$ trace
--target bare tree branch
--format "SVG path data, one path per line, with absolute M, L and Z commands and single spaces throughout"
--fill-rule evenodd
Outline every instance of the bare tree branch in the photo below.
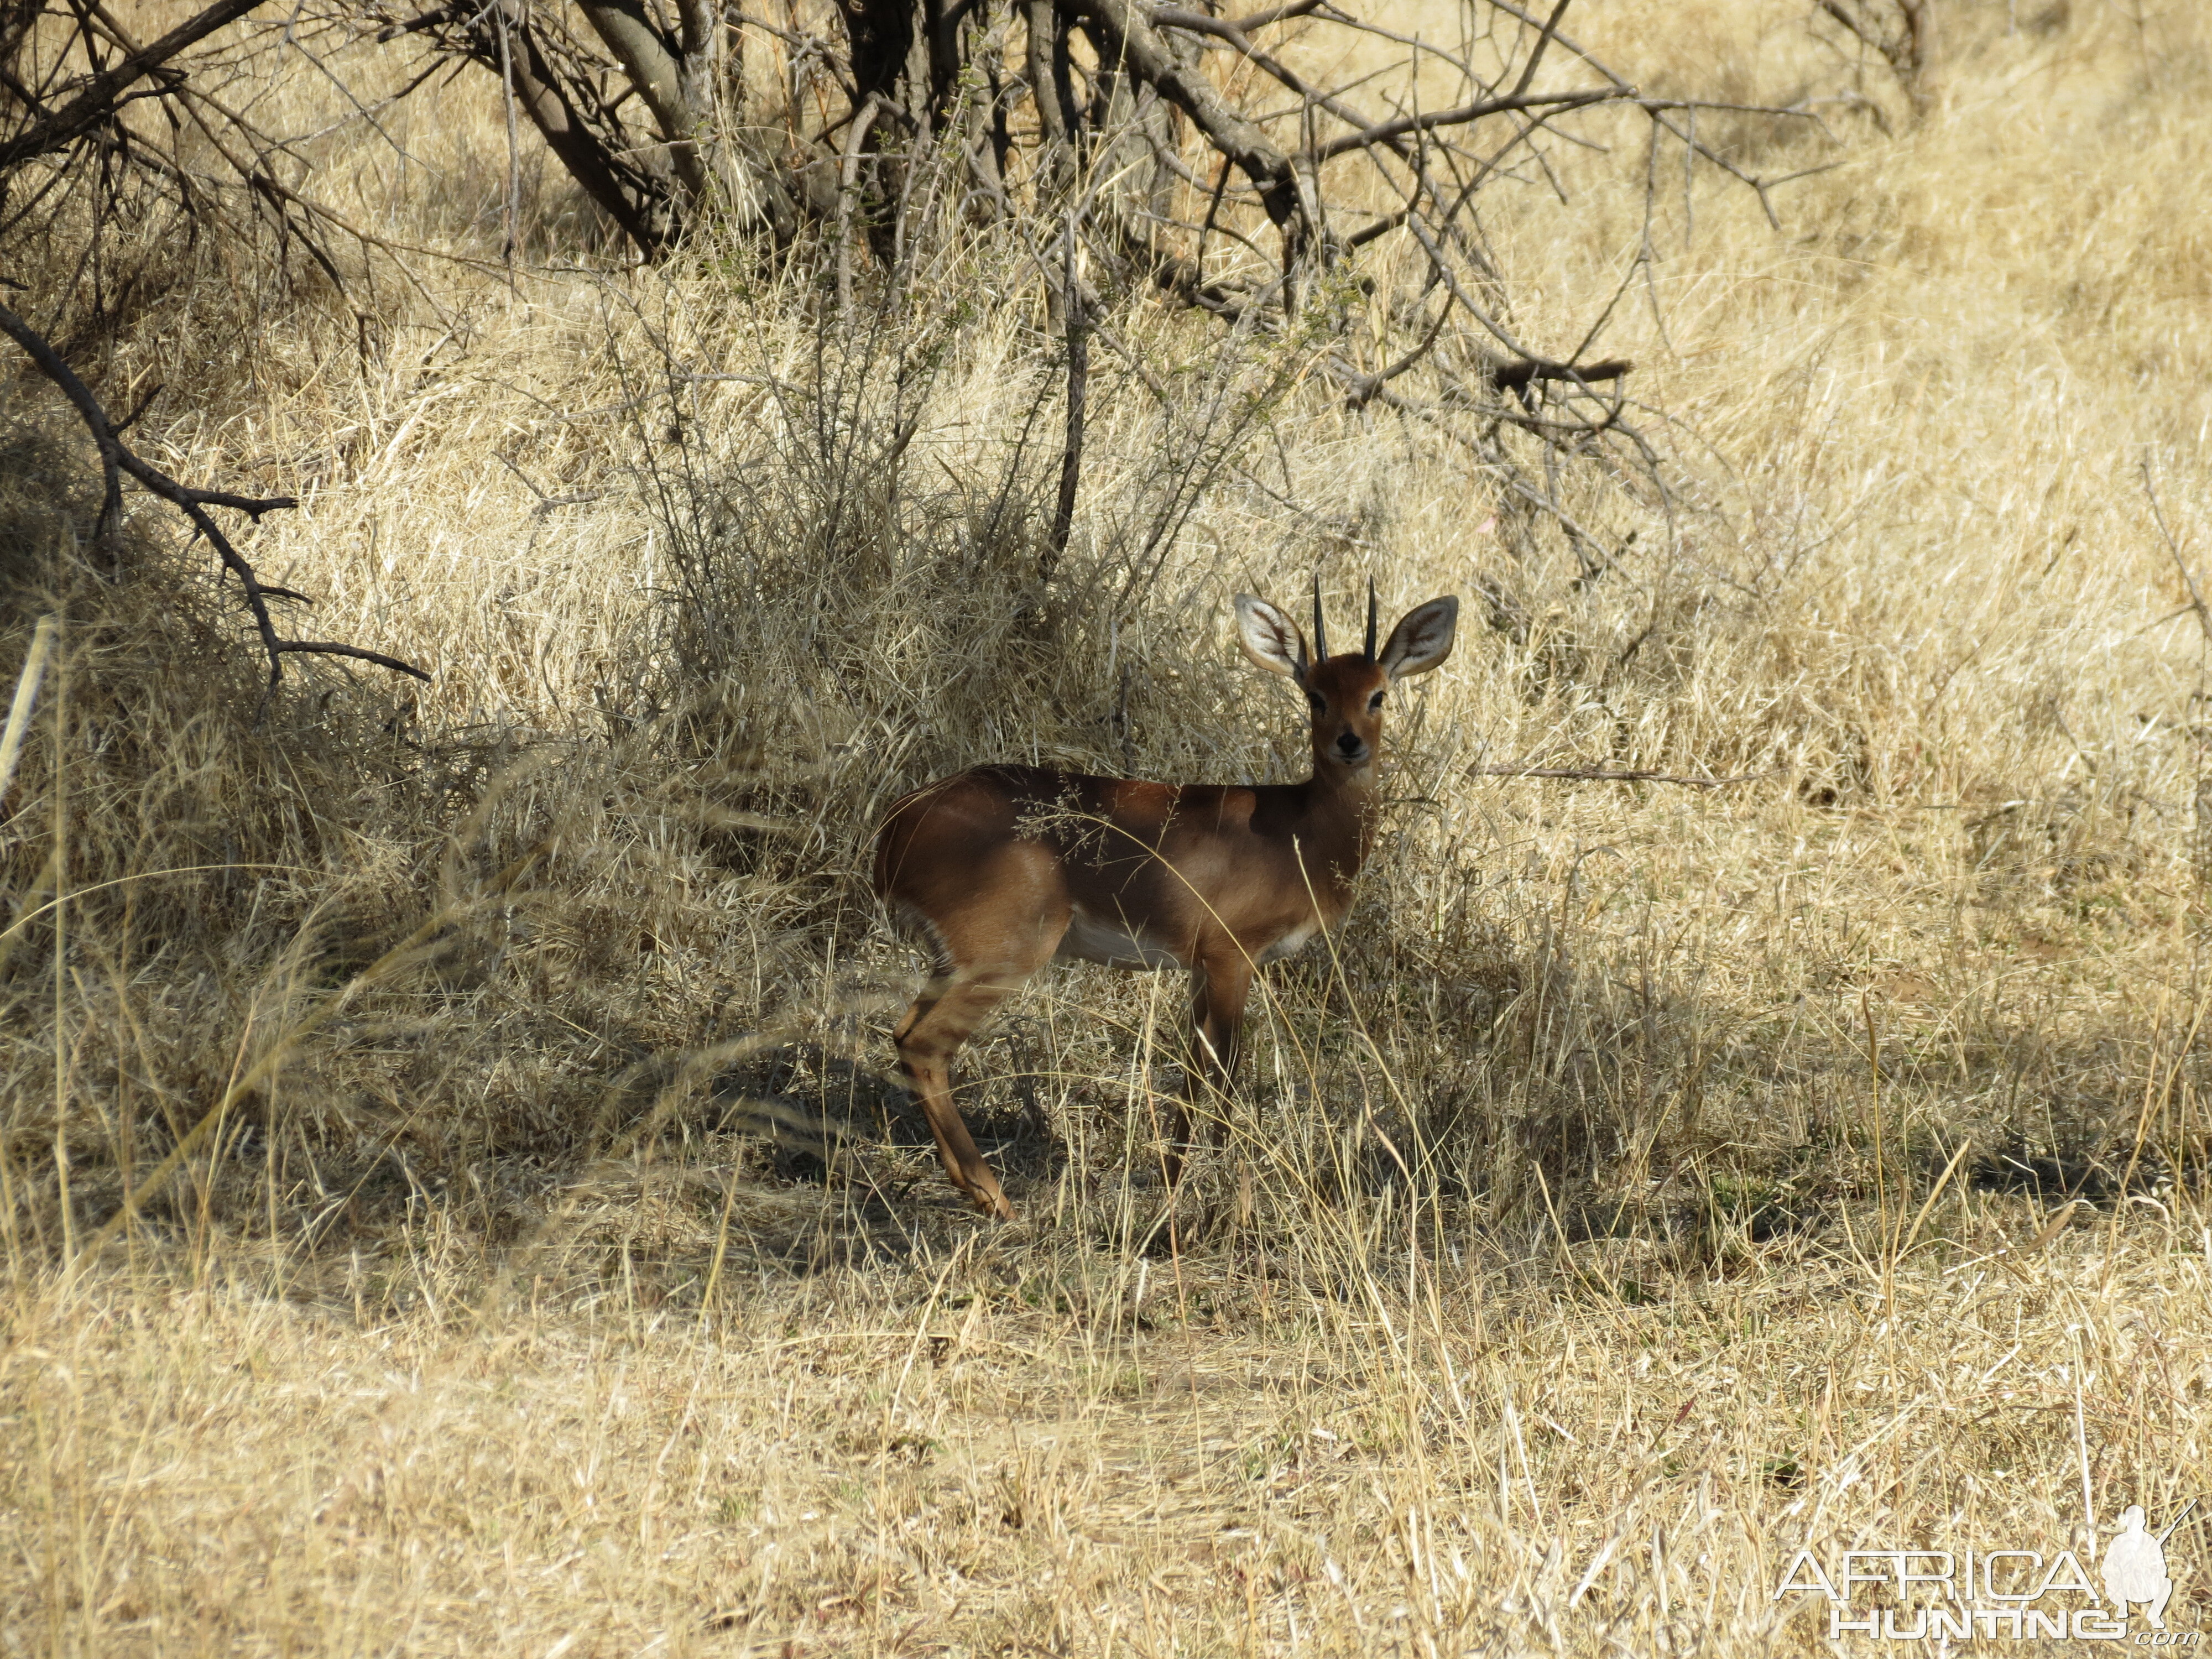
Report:
M 46 340 L 9 308 L 0 305 L 0 328 L 26 352 L 33 364 L 70 398 L 100 448 L 104 474 L 103 505 L 96 524 L 96 538 L 107 543 L 111 561 L 120 561 L 113 544 L 120 508 L 119 470 L 183 512 L 240 582 L 270 667 L 268 685 L 271 690 L 283 679 L 283 658 L 291 654 L 321 654 L 362 660 L 429 682 L 428 672 L 390 655 L 342 643 L 289 639 L 278 633 L 267 602 L 275 596 L 304 601 L 305 595 L 264 583 L 206 509 L 210 507 L 241 511 L 257 523 L 264 513 L 297 507 L 295 497 L 261 498 L 184 486 L 138 457 L 116 436 L 116 428 L 82 380 Z
M 1102 31 L 1103 56 L 1132 71 L 1188 117 L 1216 149 L 1243 171 L 1259 191 L 1261 204 L 1285 240 L 1284 271 L 1287 283 L 1320 249 L 1325 226 L 1307 173 L 1304 177 L 1291 158 L 1274 144 L 1259 125 L 1231 107 L 1205 74 L 1178 61 L 1133 0 L 1067 0 L 1075 11 Z
M 63 109 L 39 120 L 0 145 L 0 183 L 27 160 L 59 150 L 112 118 L 126 91 L 139 80 L 156 71 L 204 38 L 255 9 L 264 0 L 220 0 L 149 44 L 93 76 Z
M 94 524 L 94 544 L 113 562 L 115 556 L 111 536 L 118 520 L 121 506 L 119 472 L 120 444 L 102 408 L 82 380 L 49 343 L 9 309 L 0 306 L 0 332 L 6 332 L 30 356 L 34 365 L 63 392 L 77 410 L 94 439 L 101 460 L 103 477 L 102 505 Z

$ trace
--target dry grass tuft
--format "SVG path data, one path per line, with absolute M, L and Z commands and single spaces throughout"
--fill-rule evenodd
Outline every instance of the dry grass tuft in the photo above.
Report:
M 1593 580 L 1559 532 L 1430 429 L 1345 409 L 1312 374 L 1311 346 L 1129 303 L 1102 354 L 1076 533 L 1047 574 L 1061 383 L 1026 251 L 981 235 L 847 327 L 798 276 L 712 246 L 648 273 L 499 267 L 504 124 L 459 94 L 316 140 L 315 166 L 394 242 L 457 255 L 378 274 L 374 338 L 325 289 L 226 279 L 220 247 L 180 247 L 100 338 L 105 385 L 171 384 L 138 436 L 176 471 L 303 499 L 252 533 L 264 574 L 317 597 L 321 630 L 434 666 L 427 693 L 315 665 L 264 711 L 228 597 L 149 507 L 133 520 L 133 579 L 103 584 L 77 558 L 90 474 L 52 408 L 15 383 L 0 441 L 0 668 L 53 616 L 62 643 L 0 827 L 0 1644 L 9 1651 L 407 1649 L 508 1651 L 1826 1651 L 1825 1608 L 1770 1592 L 1798 1547 L 2100 1549 L 2124 1503 L 2170 1518 L 2208 1455 L 2203 707 L 2209 630 L 2191 602 L 2212 533 L 2203 178 L 2212 27 L 2193 12 L 1948 7 L 1924 114 L 1818 45 L 1792 6 L 1714 0 L 1655 28 L 1647 8 L 1592 8 L 1590 42 L 1674 90 L 1818 102 L 1832 131 L 1728 136 L 1833 167 L 1783 191 L 1784 230 L 1702 173 L 1657 207 L 1657 258 L 1613 307 L 1602 349 L 1629 356 L 1675 496 L 1568 467 L 1562 497 L 1626 554 Z M 1469 622 L 1455 659 L 1396 714 L 1391 828 L 1346 937 L 1271 975 L 1231 1133 L 1170 1218 L 1138 1153 L 1173 1067 L 1180 986 L 1059 969 L 967 1055 L 967 1109 L 1024 1217 L 992 1229 L 959 1208 L 885 1062 L 915 965 L 876 927 L 856 873 L 881 804 L 936 770 L 994 757 L 1213 781 L 1295 767 L 1292 712 L 1230 649 L 1228 592 L 1291 593 L 1316 569 L 1342 616 L 1371 572 L 1388 609 L 1457 591 Z M 1571 216 L 1502 198 L 1493 229 L 1533 347 L 1571 349 L 1631 272 L 1646 210 L 1638 156 L 1586 153 L 1559 177 Z M 1521 763 L 1753 780 L 1713 790 L 1492 776 Z M 2204 1612 L 2203 1511 L 2170 1540 L 2179 1629 Z M 287 69 L 267 112 L 318 127 L 330 88 Z

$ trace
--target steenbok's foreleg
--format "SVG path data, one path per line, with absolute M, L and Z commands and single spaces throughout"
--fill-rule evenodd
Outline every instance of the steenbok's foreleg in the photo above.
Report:
M 1221 949 L 1202 956 L 1194 974 L 1189 1051 L 1169 1144 L 1163 1153 L 1163 1168 L 1170 1185 L 1177 1181 L 1191 1142 L 1191 1121 L 1194 1108 L 1206 1110 L 1213 1119 L 1216 1144 L 1225 1135 L 1231 1091 L 1237 1069 L 1243 1020 L 1254 972 L 1249 957 L 1231 941 Z

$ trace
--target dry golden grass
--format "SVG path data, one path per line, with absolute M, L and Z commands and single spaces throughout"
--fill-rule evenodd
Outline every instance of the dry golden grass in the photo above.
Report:
M 330 676 L 254 724 L 253 671 L 220 595 L 142 519 L 142 580 L 104 592 L 74 570 L 82 460 L 20 386 L 0 475 L 1 665 L 57 611 L 64 652 L 0 830 L 0 1644 L 9 1650 L 1795 1652 L 1826 1650 L 1825 1608 L 1770 1593 L 1798 1547 L 2099 1549 L 2126 1502 L 2171 1517 L 2209 1454 L 2202 631 L 2185 582 L 2212 546 L 2206 156 L 2212 25 L 2195 12 L 1954 5 L 1923 117 L 1811 45 L 1794 6 L 1715 0 L 1670 15 L 1593 4 L 1586 42 L 1666 91 L 1820 100 L 1836 136 L 1729 135 L 1822 172 L 1780 192 L 1784 228 L 1702 171 L 1659 200 L 1656 261 L 1608 325 L 1679 488 L 1673 524 L 1630 491 L 1570 477 L 1577 508 L 1645 550 L 1602 581 L 1432 434 L 1337 405 L 1290 344 L 1133 307 L 1115 325 L 1171 395 L 1103 368 L 1082 515 L 1055 589 L 1030 580 L 1049 478 L 1057 383 L 1019 254 L 983 244 L 925 276 L 905 321 L 824 339 L 790 289 L 720 249 L 647 274 L 498 269 L 504 127 L 461 90 L 390 114 L 396 149 L 340 132 L 317 161 L 351 211 L 394 240 L 469 255 L 380 277 L 377 350 L 320 300 L 257 293 L 204 246 L 105 350 L 104 384 L 171 383 L 143 436 L 181 475 L 301 495 L 252 538 L 267 575 L 319 596 L 316 629 L 425 662 L 428 693 Z M 936 769 L 1040 754 L 1160 776 L 1278 775 L 1298 762 L 1293 710 L 1229 646 L 1227 593 L 1292 594 L 1316 568 L 1343 617 L 1371 571 L 1388 608 L 1455 591 L 1469 601 L 1458 653 L 1396 715 L 1391 830 L 1339 950 L 1274 971 L 1226 1149 L 1204 1161 L 1170 1231 L 1136 1152 L 1172 1066 L 1179 985 L 1058 969 L 966 1057 L 969 1111 L 1025 1218 L 994 1229 L 956 1206 L 884 1062 L 915 964 L 875 928 L 855 873 L 877 805 Z M 1531 345 L 1571 348 L 1629 273 L 1646 206 L 1632 127 L 1568 162 L 1570 210 L 1502 193 L 1491 222 Z M 1713 792 L 1489 777 L 1519 761 L 1754 779 Z M 2197 1629 L 2206 1599 L 2203 1510 L 2172 1540 L 2177 1628 Z M 1112 602 L 1133 549 L 1188 505 L 1165 562 Z M 139 1222 L 87 1244 L 181 1145 Z M 328 88 L 303 73 L 276 89 L 307 129 Z M 534 224 L 574 212 L 550 178 L 531 185 Z M 1887 98 L 1887 136 L 1843 92 Z
M 1796 1547 L 1993 1544 L 2081 1551 L 2077 1406 L 2097 1490 L 2169 1513 L 2204 1464 L 2206 1261 L 2202 1244 L 2161 1228 L 2096 1229 L 2041 1251 L 1912 1267 L 1888 1318 L 1863 1275 L 1801 1264 L 1669 1279 L 1653 1306 L 1626 1306 L 1561 1263 L 1451 1264 L 1333 1301 L 1290 1279 L 1199 1264 L 1180 1291 L 1166 1264 L 1072 1251 L 1066 1240 L 977 1232 L 952 1251 L 809 1279 L 764 1274 L 707 1321 L 602 1279 L 592 1291 L 535 1280 L 488 1312 L 474 1302 L 488 1261 L 432 1216 L 400 1264 L 279 1297 L 260 1272 L 163 1286 L 162 1268 L 21 1310 L 8 1358 L 10 1638 L 20 1646 L 517 1651 L 1792 1651 L 1825 1648 L 1825 1610 L 1768 1596 Z

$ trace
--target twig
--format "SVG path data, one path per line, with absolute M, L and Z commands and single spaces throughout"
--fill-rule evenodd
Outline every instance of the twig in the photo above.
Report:
M 1559 0 L 1543 27 L 1512 92 L 1512 96 L 1518 97 L 1527 92 L 1540 64 L 1541 60 L 1556 32 L 1558 25 L 1571 0 Z
M 1225 21 L 1226 27 L 1240 33 L 1249 33 L 1279 22 L 1306 15 L 1322 9 L 1326 0 L 1290 0 L 1290 3 L 1282 4 L 1237 18 Z
M 1067 356 L 1066 429 L 1055 511 L 1050 529 L 1048 548 L 1039 562 L 1039 579 L 1048 583 L 1070 537 L 1081 467 L 1088 375 L 1087 319 L 1085 304 L 1076 278 L 1076 219 L 1072 214 L 1068 222 L 1065 262 L 1064 313 Z
M 1341 358 L 1331 356 L 1330 366 L 1347 380 L 1347 398 L 1353 408 L 1364 407 L 1391 380 L 1411 370 L 1430 352 L 1452 312 L 1449 303 L 1440 306 L 1437 315 L 1417 345 L 1393 363 L 1373 375 L 1363 374 Z
M 1541 358 L 1531 358 L 1517 362 L 1500 362 L 1486 368 L 1486 376 L 1500 389 L 1520 392 L 1535 381 L 1569 381 L 1581 386 L 1591 382 L 1616 380 L 1632 371 L 1633 362 L 1624 359 L 1610 359 L 1585 364 Z
M 861 148 L 879 107 L 879 95 L 871 91 L 854 112 L 840 159 L 836 234 L 836 301 L 840 319 L 849 325 L 852 306 L 852 274 L 849 226 Z
M 4 731 L 0 731 L 0 803 L 3 803 L 13 777 L 37 700 L 45 665 L 57 629 L 56 618 L 50 616 L 40 618 L 18 678 Z
M 2154 482 L 2148 457 L 2142 461 L 2141 470 L 2147 497 L 2158 530 L 2182 580 L 2190 602 L 2163 620 L 2169 621 L 2185 611 L 2193 612 L 2208 640 L 2212 640 L 2212 614 L 2184 557 L 2177 540 L 2166 519 L 2155 491 Z
M 1702 788 L 1711 788 L 1757 781 L 1772 775 L 1766 773 L 1747 774 L 1719 778 L 1696 778 L 1644 769 L 1616 770 L 1580 768 L 1505 766 L 1483 766 L 1469 769 L 1465 776 L 1527 777 L 1621 782 L 1656 782 Z
M 1468 125 L 1493 114 L 1541 110 L 1558 114 L 1601 103 L 1620 101 L 1621 95 L 1606 88 L 1551 94 L 1522 94 L 1481 100 L 1422 116 L 1407 116 L 1378 123 L 1317 146 L 1316 155 L 1323 161 L 1365 147 L 1447 127 Z

